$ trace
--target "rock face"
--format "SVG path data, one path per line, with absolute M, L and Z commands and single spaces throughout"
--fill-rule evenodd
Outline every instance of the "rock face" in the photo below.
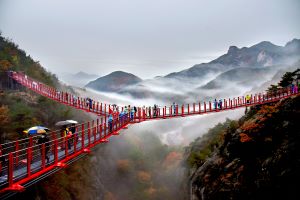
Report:
M 89 82 L 86 86 L 86 87 L 94 89 L 100 91 L 117 92 L 124 87 L 136 84 L 142 81 L 140 78 L 132 74 L 120 71 L 116 71 L 104 76 L 99 78 L 93 81 Z
M 239 120 L 234 128 L 229 126 L 223 135 L 221 145 L 212 152 L 210 156 L 192 167 L 189 181 L 190 189 L 190 198 L 195 200 L 212 199 L 300 199 L 298 191 L 300 172 L 299 168 L 300 164 L 300 130 L 299 126 L 300 112 L 300 96 L 283 100 L 277 103 L 254 107 L 244 117 Z M 198 144 L 193 144 L 191 148 L 195 148 Z

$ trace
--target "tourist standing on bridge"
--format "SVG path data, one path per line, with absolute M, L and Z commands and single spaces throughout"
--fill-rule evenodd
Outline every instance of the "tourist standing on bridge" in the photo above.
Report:
M 85 99 L 86 109 L 88 109 L 89 105 L 89 98 L 87 98 Z
M 148 109 L 149 114 L 149 118 L 151 118 L 151 106 L 149 106 L 149 111 Z
M 216 111 L 218 104 L 218 103 L 216 99 L 214 101 L 214 108 Z
M 90 111 L 93 110 L 93 101 L 90 97 L 89 99 L 89 109 Z
M 251 97 L 248 93 L 246 96 L 246 103 L 249 104 L 250 104 Z
M 77 104 L 77 98 L 74 94 L 73 96 L 73 106 L 76 106 Z
M 44 133 L 38 138 L 37 143 L 38 146 L 39 144 L 41 155 L 42 157 L 43 153 L 42 150 L 43 152 L 42 144 L 45 144 L 45 157 L 47 161 L 48 164 L 49 162 L 49 158 L 48 153 L 50 149 L 50 146 L 49 141 L 50 141 L 46 133 Z
M 71 132 L 73 137 L 76 141 L 77 143 L 78 139 L 78 136 L 76 132 L 76 125 L 75 124 L 71 124 L 71 127 L 69 129 Z
M 158 105 L 156 104 L 154 104 L 154 117 L 158 117 Z
M 61 131 L 61 141 L 62 145 L 61 143 L 61 148 L 64 149 L 67 147 L 65 145 L 67 141 L 68 144 L 68 148 L 70 149 L 71 147 L 69 146 L 71 146 L 68 139 L 72 133 L 71 132 L 67 126 L 63 126 L 62 130 Z
M 109 132 L 111 133 L 112 132 L 113 124 L 113 119 L 112 114 L 110 114 L 108 120 Z
M 134 112 L 137 113 L 137 109 L 135 105 L 134 108 Z
M 222 100 L 220 98 L 219 102 L 218 106 L 219 104 L 219 109 L 222 109 Z
M 132 107 L 130 112 L 130 116 L 131 122 L 134 118 L 134 116 L 135 112 L 134 107 Z
M 124 111 L 121 111 L 119 115 L 119 117 L 121 125 L 123 125 L 124 121 L 124 117 L 125 117 Z
M 173 114 L 176 115 L 176 105 L 174 101 L 173 104 Z
M 297 85 L 298 84 L 295 84 L 294 89 L 294 93 L 298 93 L 298 89 L 299 89 Z

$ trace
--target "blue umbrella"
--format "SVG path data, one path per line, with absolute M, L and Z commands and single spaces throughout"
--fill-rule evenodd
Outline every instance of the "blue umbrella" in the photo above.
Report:
M 23 131 L 23 132 L 28 134 L 29 135 L 39 134 L 46 133 L 46 131 L 50 130 L 46 127 L 40 126 L 35 126 L 33 127 L 32 127 Z

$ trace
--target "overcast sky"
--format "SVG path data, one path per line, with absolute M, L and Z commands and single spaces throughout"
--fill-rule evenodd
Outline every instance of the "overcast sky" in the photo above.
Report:
M 0 29 L 5 37 L 9 37 L 36 60 L 40 61 L 43 66 L 54 73 L 83 71 L 100 75 L 104 75 L 116 70 L 121 70 L 133 73 L 143 78 L 149 78 L 188 68 L 195 64 L 209 61 L 225 53 L 230 45 L 235 45 L 239 47 L 250 46 L 263 40 L 267 40 L 279 45 L 283 45 L 288 41 L 294 38 L 300 38 L 300 0 L 149 0 L 0 0 Z

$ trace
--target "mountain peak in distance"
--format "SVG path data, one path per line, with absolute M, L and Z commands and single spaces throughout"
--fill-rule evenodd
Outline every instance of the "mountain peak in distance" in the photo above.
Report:
M 121 71 L 114 71 L 114 72 L 90 82 L 86 85 L 86 87 L 94 89 L 98 91 L 116 92 L 123 88 L 124 87 L 136 84 L 142 81 L 142 79 L 130 73 L 125 72 Z

